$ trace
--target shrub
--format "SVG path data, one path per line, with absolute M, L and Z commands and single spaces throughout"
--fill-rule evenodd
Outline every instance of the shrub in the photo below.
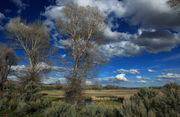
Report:
M 66 104 L 67 103 L 62 103 L 60 104 L 47 109 L 45 112 L 45 117 L 76 117 L 76 109 L 74 105 Z
M 121 106 L 120 105 L 119 112 L 119 117 L 155 117 L 155 112 L 154 114 L 153 110 L 151 110 L 147 111 L 144 105 L 141 101 L 137 104 L 135 101 L 131 100 L 125 100 Z
M 150 99 L 152 99 L 157 96 L 158 92 L 156 90 L 148 88 L 142 88 L 135 94 L 133 94 L 135 95 L 131 97 L 131 99 L 138 100 L 144 100 L 145 98 Z
M 158 92 L 156 90 L 148 88 L 143 88 L 141 89 L 135 94 L 130 99 L 136 103 L 138 104 L 142 103 L 143 104 L 145 109 L 146 109 L 146 110 L 148 114 L 150 110 L 151 112 L 153 108 L 152 105 L 154 99 L 155 101 L 155 99 L 158 94 Z
M 99 103 L 97 104 L 93 104 L 87 105 L 84 107 L 83 108 L 80 112 L 79 115 L 79 117 L 115 117 L 116 115 L 116 106 L 108 105 L 107 105 L 103 103 Z
M 176 84 L 178 83 L 172 82 L 167 84 L 163 87 L 162 91 L 167 97 L 172 98 L 170 97 L 175 98 L 179 99 L 180 98 L 180 94 L 179 89 L 180 91 L 180 85 Z
M 30 104 L 29 106 L 28 104 L 24 102 L 20 102 L 17 108 L 16 112 L 22 115 L 28 114 L 26 113 L 31 110 Z
M 16 99 L 11 99 L 8 103 L 8 109 L 12 111 L 16 109 L 20 102 L 20 100 L 15 98 Z
M 47 99 L 43 99 L 41 103 L 41 108 L 46 108 L 51 106 L 51 101 L 50 101 Z
M 0 99 L 0 109 L 2 112 L 5 108 L 6 110 L 8 106 L 7 104 L 8 100 L 7 98 L 4 98 Z
M 162 92 L 163 93 L 161 97 L 156 98 L 156 100 L 154 100 L 153 104 L 153 108 L 154 108 L 156 113 L 158 117 L 179 117 L 180 115 L 180 91 L 179 93 L 180 88 L 178 84 L 176 83 L 169 83 L 167 84 L 163 87 Z
M 39 85 L 34 82 L 30 81 L 32 82 L 30 82 L 25 86 L 24 91 L 24 92 L 21 97 L 24 102 L 35 101 L 40 98 L 42 97 L 42 95 L 38 93 L 40 89 Z
M 39 85 L 34 82 L 29 82 L 25 87 L 24 92 L 21 97 L 21 99 L 22 99 L 20 104 L 18 108 L 17 107 L 17 112 L 20 112 L 26 114 L 32 114 L 36 112 L 40 112 L 41 110 L 50 106 L 51 104 L 51 102 L 45 99 L 43 99 L 41 94 L 39 94 L 40 87 L 39 86 Z
M 73 105 L 72 105 L 65 103 L 61 103 L 61 104 L 54 106 L 50 108 L 45 111 L 45 117 L 116 117 L 117 107 L 112 105 L 107 105 L 103 103 L 93 104 L 88 105 L 84 105 L 80 107 Z
M 57 82 L 56 80 L 55 89 L 59 90 L 63 88 L 62 84 L 61 83 L 59 79 Z
M 4 93 L 0 100 L 0 111 L 4 111 L 11 110 L 11 111 L 15 110 L 20 100 L 17 98 L 17 94 L 15 93 L 10 92 L 12 91 L 8 91 Z

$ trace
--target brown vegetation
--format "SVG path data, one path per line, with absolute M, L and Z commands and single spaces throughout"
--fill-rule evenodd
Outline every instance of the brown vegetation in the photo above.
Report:
M 12 48 L 8 48 L 7 45 L 1 44 L 0 45 L 0 91 L 3 91 L 3 86 L 4 84 L 7 80 L 7 78 L 10 72 L 11 68 L 11 66 L 16 64 L 18 60 L 16 55 Z

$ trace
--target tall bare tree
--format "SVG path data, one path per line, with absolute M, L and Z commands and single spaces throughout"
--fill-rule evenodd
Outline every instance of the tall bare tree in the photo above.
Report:
M 23 77 L 18 77 L 20 78 L 26 82 L 32 81 L 36 82 L 40 82 L 41 80 L 40 73 L 42 71 L 37 69 L 39 68 L 38 65 L 42 62 L 46 62 L 48 59 L 51 53 L 49 37 L 44 25 L 42 22 L 43 21 L 38 20 L 30 23 L 28 23 L 20 18 L 19 17 L 11 20 L 7 27 L 7 29 L 10 35 L 10 38 L 14 40 L 18 43 L 18 46 L 22 48 L 27 56 L 29 63 L 28 69 L 25 76 Z
M 4 44 L 0 44 L 0 91 L 3 92 L 4 83 L 6 82 L 11 69 L 11 66 L 17 64 L 18 59 L 14 51 L 12 50 L 14 49 L 9 48 L 5 45 Z
M 102 34 L 102 32 L 104 25 L 103 26 L 104 19 L 100 12 L 97 8 L 88 6 L 86 7 L 78 6 L 77 4 L 71 3 L 66 5 L 64 9 L 64 16 L 57 19 L 56 22 L 57 26 L 59 30 L 67 39 L 62 41 L 63 44 L 66 45 L 66 48 L 69 52 L 73 60 L 72 66 L 72 70 L 71 74 L 67 77 L 67 86 L 65 90 L 65 97 L 66 101 L 70 103 L 77 104 L 81 101 L 82 95 L 82 90 L 83 78 L 86 78 L 89 72 L 88 72 L 93 65 L 102 60 L 102 59 L 99 54 L 97 49 L 98 45 L 104 38 Z

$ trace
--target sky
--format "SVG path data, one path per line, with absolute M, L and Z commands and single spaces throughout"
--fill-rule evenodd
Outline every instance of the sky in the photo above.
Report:
M 64 5 L 70 2 L 73 2 L 81 6 L 86 6 L 97 7 L 105 18 L 105 24 L 104 35 L 108 41 L 100 45 L 99 48 L 100 52 L 108 58 L 108 62 L 99 66 L 97 79 L 91 79 L 86 82 L 91 85 L 95 81 L 97 81 L 103 85 L 111 84 L 126 87 L 158 86 L 162 86 L 166 83 L 175 81 L 180 83 L 180 9 L 175 7 L 171 7 L 167 4 L 167 0 L 0 0 L 0 42 L 7 43 L 6 30 L 6 26 L 12 18 L 19 16 L 25 19 L 29 22 L 39 19 L 43 20 L 49 33 L 52 45 L 59 48 L 59 53 L 62 57 L 66 57 L 67 52 L 64 48 L 63 42 L 60 37 L 61 37 L 56 29 L 54 22 L 55 19 L 63 14 Z M 55 71 L 47 75 L 50 77 L 42 82 L 46 83 L 52 83 L 58 80 L 65 82 L 65 79 L 60 75 L 59 71 Z M 22 68 L 28 63 L 24 60 L 21 60 L 17 66 L 13 66 L 14 69 Z M 17 56 L 23 56 L 25 53 L 21 50 L 16 50 Z M 58 64 L 54 63 L 56 67 Z

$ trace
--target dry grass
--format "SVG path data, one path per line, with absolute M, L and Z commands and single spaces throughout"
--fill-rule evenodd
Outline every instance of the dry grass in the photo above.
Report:
M 137 92 L 137 90 L 131 89 L 122 89 L 118 90 L 86 90 L 85 92 L 85 96 L 109 96 L 124 97 L 128 97 L 132 95 L 136 92 Z
M 138 89 L 119 89 L 117 90 L 86 90 L 85 89 L 84 94 L 86 97 L 103 96 L 108 96 L 123 97 L 129 97 L 138 91 Z M 46 96 L 51 97 L 63 97 L 64 95 L 64 94 L 63 90 L 45 90 L 40 93 L 49 94 Z

